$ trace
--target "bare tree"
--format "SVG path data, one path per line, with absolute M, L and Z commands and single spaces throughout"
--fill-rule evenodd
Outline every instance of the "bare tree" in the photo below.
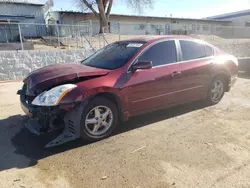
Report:
M 103 28 L 108 28 L 108 24 L 110 13 L 113 5 L 113 1 L 115 0 L 76 0 L 78 6 L 80 6 L 84 11 L 90 10 L 95 16 L 99 17 L 100 25 L 100 33 L 104 33 Z M 131 8 L 136 11 L 140 13 L 143 12 L 144 8 L 151 7 L 152 7 L 153 1 L 155 0 L 121 0 L 124 2 Z

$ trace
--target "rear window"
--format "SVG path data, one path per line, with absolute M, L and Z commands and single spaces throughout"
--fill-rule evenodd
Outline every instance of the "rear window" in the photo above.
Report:
M 209 57 L 214 55 L 214 51 L 212 47 L 206 45 L 205 47 L 206 49 L 206 56 L 208 56 Z
M 80 62 L 84 65 L 99 68 L 113 70 L 121 67 L 129 61 L 138 51 L 145 43 L 141 42 L 133 42 L 124 41 L 120 42 L 117 42 L 109 45 L 105 47 L 98 51 L 88 58 Z
M 183 61 L 191 60 L 196 59 L 202 58 L 206 57 L 206 53 L 205 46 L 203 44 L 191 41 L 188 41 L 180 40 L 180 42 L 182 53 L 182 57 Z

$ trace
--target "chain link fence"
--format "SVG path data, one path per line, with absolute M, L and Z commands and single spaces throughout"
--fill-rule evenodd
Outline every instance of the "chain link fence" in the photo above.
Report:
M 118 24 L 113 24 L 107 27 L 105 27 L 104 31 L 110 31 L 110 33 L 120 35 L 120 37 L 124 35 L 201 35 L 218 36 L 224 38 L 236 39 L 241 38 L 250 38 L 250 27 L 246 27 L 226 26 L 219 25 L 185 24 L 164 24 L 166 25 L 161 24 L 141 23 L 136 24 L 126 23 L 116 23 Z
M 126 23 L 116 23 L 104 28 L 105 33 L 98 34 L 99 27 L 96 23 L 93 27 L 90 22 L 81 22 L 74 25 L 56 24 L 41 24 L 19 23 L 0 23 L 0 80 L 14 80 L 24 78 L 30 72 L 39 68 L 50 64 L 65 63 L 76 63 L 92 54 L 95 51 L 113 42 L 123 40 L 151 35 L 187 35 L 204 40 L 235 56 L 240 59 L 244 60 L 245 64 L 244 70 L 248 68 L 250 70 L 248 65 L 250 54 L 250 27 L 238 27 L 214 25 L 201 25 L 191 24 L 187 25 L 173 24 L 169 24 L 165 25 L 161 24 L 141 23 L 136 24 Z M 18 50 L 17 53 L 12 50 Z
M 74 25 L 60 24 L 47 24 L 25 23 L 8 23 L 10 22 L 0 23 L 0 50 L 31 50 L 35 49 L 42 50 L 65 49 L 91 49 L 96 50 L 101 48 L 112 42 L 122 40 L 148 35 L 187 35 L 204 40 L 215 45 L 222 49 L 239 57 L 250 57 L 250 27 L 239 27 L 215 25 L 203 24 L 164 24 L 142 23 L 118 23 L 120 22 L 113 23 L 102 29 L 106 32 L 103 34 L 98 34 L 99 25 L 94 23 L 93 26 L 91 21 L 84 21 L 82 22 L 74 22 Z
M 149 35 L 188 35 L 194 38 L 204 40 L 224 50 L 229 53 L 233 54 L 238 57 L 250 57 L 250 27 L 221 26 L 221 25 L 195 24 L 165 24 L 167 25 L 159 24 L 143 23 L 139 24 L 123 23 L 117 23 L 109 26 L 104 29 L 107 33 L 104 34 L 106 41 L 109 43 L 116 41 L 139 37 Z
M 65 49 L 89 49 L 96 50 L 102 48 L 108 44 L 104 34 L 93 34 L 92 28 L 92 23 L 84 21 L 82 22 L 74 22 L 74 25 L 64 24 L 48 24 L 26 23 L 20 23 L 0 22 L 0 51 L 19 50 L 42 50 Z
M 92 46 L 92 42 L 91 40 L 92 36 L 90 24 L 81 25 L 79 24 L 75 25 L 57 24 L 47 24 L 25 23 L 0 23 L 0 50 L 31 50 L 36 49 L 40 50 L 61 49 L 90 49 L 99 48 L 99 46 Z

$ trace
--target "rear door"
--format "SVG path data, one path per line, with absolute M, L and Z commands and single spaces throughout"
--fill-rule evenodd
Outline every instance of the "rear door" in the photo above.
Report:
M 179 49 L 180 49 L 182 76 L 181 74 L 183 92 L 181 98 L 181 102 L 186 102 L 191 101 L 198 100 L 205 97 L 212 79 L 212 73 L 211 69 L 213 64 L 213 48 L 210 47 L 202 42 L 190 40 L 179 40 Z

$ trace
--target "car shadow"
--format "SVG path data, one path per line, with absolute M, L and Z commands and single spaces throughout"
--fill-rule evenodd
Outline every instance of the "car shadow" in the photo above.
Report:
M 42 159 L 65 151 L 84 146 L 91 143 L 80 139 L 73 141 L 57 147 L 46 149 L 45 150 L 44 145 L 60 134 L 60 132 L 50 133 L 45 135 L 39 136 L 34 135 L 27 130 L 24 126 L 24 122 L 27 118 L 26 116 L 17 115 L 6 118 L 6 119 L 0 120 L 0 130 L 2 134 L 0 146 L 2 152 L 2 156 L 0 156 L 0 171 L 9 169 L 14 168 L 24 168 L 36 165 L 38 161 Z M 152 123 L 178 116 L 184 114 L 206 107 L 206 105 L 202 102 L 195 102 L 193 103 L 179 106 L 143 115 L 138 116 L 126 122 L 120 124 L 116 130 L 113 134 L 113 136 L 116 135 L 151 124 Z

